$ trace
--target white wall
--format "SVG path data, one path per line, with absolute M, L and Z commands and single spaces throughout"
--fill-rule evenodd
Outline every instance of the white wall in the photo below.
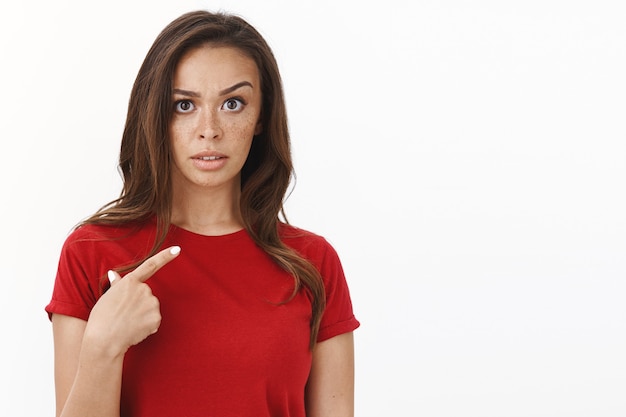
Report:
M 291 222 L 327 236 L 342 256 L 361 327 L 356 333 L 357 375 L 356 407 L 358 416 L 559 416 L 626 416 L 626 197 L 624 191 L 626 176 L 626 6 L 619 0 L 433 1 L 124 1 L 94 2 L 33 0 L 0 5 L 1 94 L 0 111 L 3 240 L 0 267 L 0 301 L 3 354 L 0 358 L 0 416 L 53 415 L 52 331 L 43 309 L 50 298 L 60 246 L 72 225 L 117 195 L 120 185 L 115 163 L 129 91 L 140 63 L 157 33 L 177 15 L 196 8 L 223 9 L 242 14 L 269 39 L 282 69 L 289 108 L 298 181 L 287 207 Z

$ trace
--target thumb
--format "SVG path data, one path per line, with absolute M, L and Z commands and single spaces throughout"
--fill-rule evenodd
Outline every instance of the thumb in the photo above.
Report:
M 112 286 L 116 283 L 121 279 L 120 275 L 116 272 L 112 270 L 110 270 L 107 272 L 107 276 L 111 286 Z

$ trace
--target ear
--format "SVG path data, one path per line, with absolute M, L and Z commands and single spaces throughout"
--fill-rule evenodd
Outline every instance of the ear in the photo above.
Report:
M 262 123 L 260 119 L 259 120 L 255 128 L 254 135 L 255 136 L 256 136 L 262 133 L 263 129 L 262 128 Z

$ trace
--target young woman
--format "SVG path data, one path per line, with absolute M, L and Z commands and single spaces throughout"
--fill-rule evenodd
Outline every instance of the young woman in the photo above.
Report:
M 256 30 L 239 17 L 200 11 L 183 15 L 167 26 L 155 41 L 145 59 L 132 90 L 120 154 L 123 188 L 121 196 L 78 225 L 63 245 L 52 299 L 46 309 L 53 322 L 57 416 L 169 416 L 309 416 L 353 416 L 354 369 L 352 332 L 360 325 L 353 314 L 348 287 L 336 251 L 321 237 L 278 220 L 292 172 L 288 129 L 280 76 L 270 48 Z

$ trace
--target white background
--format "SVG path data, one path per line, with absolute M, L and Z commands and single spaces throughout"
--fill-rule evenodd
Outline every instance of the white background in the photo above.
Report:
M 284 78 L 298 181 L 287 205 L 290 222 L 326 236 L 342 257 L 361 327 L 356 333 L 356 416 L 560 416 L 626 416 L 626 42 L 626 7 L 621 0 L 431 1 L 116 1 L 96 2 L 36 0 L 1 4 L 0 13 L 2 245 L 0 267 L 0 325 L 3 349 L 0 361 L 0 416 L 41 416 L 54 414 L 51 326 L 44 311 L 51 294 L 60 247 L 71 227 L 120 192 L 116 161 L 129 92 L 140 64 L 157 33 L 178 14 L 198 8 L 222 9 L 243 15 L 264 34 L 275 52 Z

